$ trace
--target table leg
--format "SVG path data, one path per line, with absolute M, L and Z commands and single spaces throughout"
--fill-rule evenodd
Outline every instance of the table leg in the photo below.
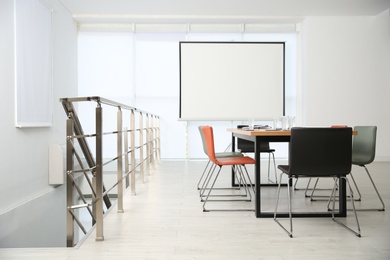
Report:
M 261 178 L 260 171 L 261 167 L 260 152 L 260 142 L 257 137 L 256 140 L 254 144 L 255 152 L 254 151 L 255 159 L 255 215 L 258 219 L 261 215 Z
M 233 168 L 232 166 L 231 175 L 231 179 L 232 187 L 234 187 L 238 186 L 235 182 L 235 173 L 233 169 Z M 236 138 L 232 133 L 232 143 L 231 141 L 232 152 L 235 152 L 235 146 Z
M 342 217 L 346 217 L 347 210 L 346 199 L 347 201 L 346 186 L 346 181 L 344 178 L 340 178 L 339 181 L 339 214 L 337 214 L 337 216 Z

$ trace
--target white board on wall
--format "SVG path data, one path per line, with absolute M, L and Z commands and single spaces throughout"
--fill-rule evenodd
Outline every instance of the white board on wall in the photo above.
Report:
M 15 3 L 15 16 L 16 66 L 16 127 L 46 127 L 52 125 L 52 37 L 51 10 L 38 0 L 17 0 Z
M 285 46 L 284 42 L 180 42 L 180 98 L 179 119 L 186 120 L 248 120 L 248 118 L 270 118 L 284 115 L 284 100 Z

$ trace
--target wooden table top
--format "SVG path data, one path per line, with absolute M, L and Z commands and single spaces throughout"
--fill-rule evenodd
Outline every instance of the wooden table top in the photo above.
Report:
M 232 133 L 245 135 L 250 136 L 289 136 L 291 135 L 291 131 L 289 130 L 276 130 L 268 129 L 270 130 L 265 129 L 245 130 L 234 128 L 228 128 L 227 131 Z M 352 135 L 356 135 L 359 133 L 355 130 L 353 130 L 352 133 Z
M 289 130 L 271 130 L 273 129 L 268 130 L 264 129 L 246 130 L 238 129 L 234 128 L 230 128 L 226 130 L 229 132 L 239 134 L 251 136 L 289 136 L 291 135 L 291 131 Z

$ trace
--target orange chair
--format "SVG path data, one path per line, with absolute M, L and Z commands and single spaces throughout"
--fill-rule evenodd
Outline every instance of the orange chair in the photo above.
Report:
M 201 191 L 200 192 L 201 197 L 204 192 L 204 186 L 207 181 L 209 178 L 210 173 L 214 170 L 212 168 L 216 166 L 212 164 L 210 160 L 209 160 L 205 168 L 204 169 L 202 174 L 198 182 L 197 189 Z M 233 157 L 240 157 L 244 155 L 240 152 L 229 152 L 225 150 L 224 152 L 219 152 L 214 155 L 218 158 Z M 205 139 L 202 130 L 201 131 L 202 126 L 199 126 L 198 129 L 199 130 L 202 141 L 203 150 L 205 155 L 208 156 L 207 153 L 207 147 Z M 238 188 L 234 188 L 230 187 L 232 188 L 221 188 L 224 189 L 240 189 Z
M 215 152 L 214 141 L 213 128 L 210 126 L 202 126 L 201 130 L 205 139 L 208 158 L 209 156 L 210 161 L 214 163 L 216 167 L 214 169 L 218 167 L 219 168 L 208 190 L 208 194 L 207 194 L 203 204 L 203 212 L 214 211 L 238 211 L 233 209 L 228 209 L 210 210 L 205 208 L 206 204 L 209 200 L 210 195 L 214 187 L 223 166 L 233 166 L 237 176 L 238 174 L 244 183 L 244 187 L 248 195 L 251 196 L 251 193 L 248 187 L 250 186 L 254 189 L 252 184 L 247 170 L 245 165 L 250 164 L 255 164 L 255 160 L 253 158 L 246 156 L 235 157 L 217 158 Z M 209 184 L 215 171 L 213 170 L 210 175 L 210 177 L 206 184 L 206 188 Z M 253 211 L 255 209 L 237 209 L 240 210 L 249 210 Z M 234 201 L 239 201 L 238 199 Z

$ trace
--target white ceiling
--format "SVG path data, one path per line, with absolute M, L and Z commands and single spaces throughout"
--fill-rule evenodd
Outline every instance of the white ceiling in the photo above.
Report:
M 252 22 L 270 20 L 296 19 L 308 16 L 374 16 L 390 8 L 390 0 L 57 0 L 72 13 L 75 20 L 81 23 L 94 22 L 129 22 L 150 23 L 161 22 L 170 23 L 211 22 L 230 23 Z

